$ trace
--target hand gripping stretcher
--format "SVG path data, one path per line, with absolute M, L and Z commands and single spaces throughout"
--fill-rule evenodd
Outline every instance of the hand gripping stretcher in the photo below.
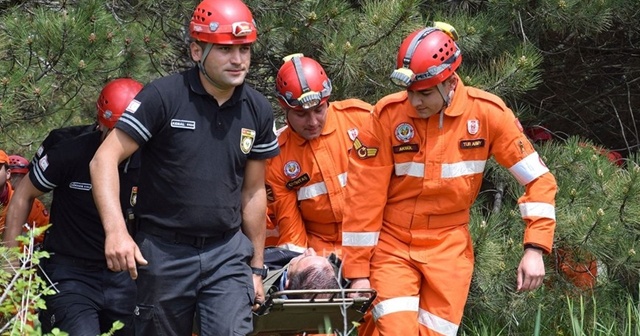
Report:
M 266 300 L 254 314 L 253 324 L 255 329 L 251 335 L 267 336 L 278 335 L 282 336 L 289 335 L 302 335 L 306 333 L 333 333 L 336 329 L 345 334 L 353 327 L 353 322 L 359 322 L 377 295 L 374 289 L 317 289 L 315 290 L 286 290 L 274 292 L 268 295 Z M 288 296 L 301 294 L 310 295 L 310 298 L 300 299 L 287 299 Z M 360 297 L 350 298 L 349 294 L 359 293 Z M 319 294 L 323 298 L 316 298 Z

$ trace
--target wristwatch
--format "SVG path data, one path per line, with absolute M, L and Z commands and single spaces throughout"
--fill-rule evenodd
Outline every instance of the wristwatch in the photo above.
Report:
M 268 267 L 265 265 L 264 264 L 262 268 L 251 267 L 252 273 L 256 275 L 260 275 L 264 280 L 267 276 L 268 272 Z

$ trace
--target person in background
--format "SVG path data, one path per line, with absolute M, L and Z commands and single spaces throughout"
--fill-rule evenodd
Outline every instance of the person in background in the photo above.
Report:
M 138 286 L 136 314 L 136 333 L 142 335 L 189 335 L 194 328 L 204 335 L 246 335 L 252 331 L 252 308 L 257 309 L 264 300 L 262 281 L 265 272 L 263 257 L 266 223 L 265 160 L 279 154 L 273 112 L 268 100 L 244 81 L 249 68 L 252 44 L 257 40 L 257 31 L 250 9 L 241 0 L 204 0 L 195 8 L 189 29 L 191 35 L 190 54 L 197 66 L 189 70 L 152 81 L 139 93 L 91 161 L 93 191 L 106 234 L 105 251 L 109 268 L 116 272 L 127 270 Z M 139 148 L 142 154 L 142 171 L 136 211 L 138 222 L 135 242 L 127 233 L 123 218 L 116 216 L 118 179 L 114 172 L 118 163 Z
M 15 190 L 20 182 L 28 172 L 29 162 L 26 158 L 16 154 L 11 154 L 13 155 L 9 155 L 9 163 L 8 167 L 11 173 L 10 181 Z
M 362 126 L 368 122 L 372 106 L 364 101 L 353 99 L 330 101 L 332 89 L 331 81 L 322 66 L 313 59 L 297 53 L 286 57 L 276 76 L 276 95 L 285 115 L 288 127 L 282 128 L 278 137 L 281 153 L 268 161 L 267 186 L 269 218 L 279 233 L 278 246 L 301 252 L 310 247 L 322 255 L 340 254 L 343 211 L 345 204 L 344 188 L 350 174 L 347 170 L 349 148 Z
M 27 167 L 29 163 L 26 159 L 20 156 L 16 155 L 7 156 L 6 151 L 0 150 L 0 236 L 4 235 L 7 210 L 15 190 L 21 182 L 22 178 L 28 171 Z M 23 234 L 28 234 L 30 230 L 36 227 L 42 227 L 49 224 L 49 212 L 42 202 L 38 199 L 34 199 L 29 212 L 22 228 Z M 43 234 L 34 236 L 34 248 L 42 244 Z
M 39 318 L 43 331 L 48 333 L 57 328 L 71 335 L 98 335 L 109 331 L 116 320 L 124 323 L 124 328 L 116 332 L 116 335 L 133 335 L 133 316 L 135 305 L 136 285 L 126 272 L 113 272 L 108 269 L 104 254 L 104 244 L 105 234 L 91 192 L 92 187 L 89 170 L 89 164 L 96 150 L 133 98 L 142 88 L 142 84 L 130 78 L 120 78 L 109 82 L 103 88 L 97 101 L 98 130 L 61 140 L 47 150 L 32 167 L 16 190 L 9 207 L 4 243 L 9 246 L 15 244 L 15 238 L 27 217 L 29 206 L 34 199 L 50 191 L 54 193 L 51 208 L 51 227 L 45 236 L 43 249 L 51 254 L 50 258 L 42 261 L 42 270 L 52 282 L 56 294 L 44 296 L 47 309 L 40 311 Z M 133 206 L 134 194 L 137 190 L 138 165 L 132 164 L 133 156 L 115 173 L 125 177 L 120 179 L 131 183 L 123 183 L 120 189 L 130 191 L 132 195 L 126 195 L 117 209 L 118 215 L 124 218 L 123 210 Z
M 526 190 L 518 202 L 524 224 L 523 255 L 517 271 L 516 291 L 534 290 L 541 285 L 545 274 L 543 254 L 551 252 L 555 227 L 555 196 L 557 188 L 555 179 L 525 135 L 517 118 L 501 99 L 490 93 L 464 85 L 456 72 L 462 61 L 462 53 L 455 41 L 455 31 L 439 24 L 443 28 L 427 27 L 414 31 L 402 41 L 397 56 L 396 70 L 391 75 L 392 82 L 404 90 L 379 99 L 374 108 L 372 126 L 359 134 L 354 142 L 349 161 L 349 178 L 346 189 L 348 205 L 343 220 L 343 260 L 344 276 L 352 281 L 352 288 L 375 288 L 378 294 L 373 304 L 373 316 L 380 335 L 457 335 L 469 289 L 474 263 L 473 247 L 468 227 L 470 211 L 480 189 L 487 160 L 492 157 L 509 171 Z

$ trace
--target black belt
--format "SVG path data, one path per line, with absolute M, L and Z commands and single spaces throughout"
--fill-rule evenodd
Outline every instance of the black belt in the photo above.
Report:
M 161 228 L 155 225 L 149 224 L 140 224 L 139 231 L 165 239 L 173 243 L 190 245 L 199 248 L 201 248 L 205 246 L 228 238 L 234 235 L 239 229 L 237 228 L 211 236 L 204 236 L 206 237 L 182 234 L 168 229 Z
M 68 256 L 55 253 L 52 253 L 50 257 L 47 261 L 53 264 L 58 264 L 63 265 L 80 267 L 85 268 L 96 268 L 107 269 L 107 265 L 106 260 L 94 260 L 82 258 Z

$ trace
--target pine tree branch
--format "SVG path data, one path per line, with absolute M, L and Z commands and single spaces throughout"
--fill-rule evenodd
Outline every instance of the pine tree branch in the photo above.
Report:
M 363 44 L 357 47 L 357 50 L 367 49 L 376 45 L 386 38 L 390 36 L 395 30 L 411 16 L 410 12 L 404 9 L 401 14 L 398 18 L 393 24 L 390 29 L 389 29 L 381 35 L 379 35 L 377 39 L 368 43 Z

